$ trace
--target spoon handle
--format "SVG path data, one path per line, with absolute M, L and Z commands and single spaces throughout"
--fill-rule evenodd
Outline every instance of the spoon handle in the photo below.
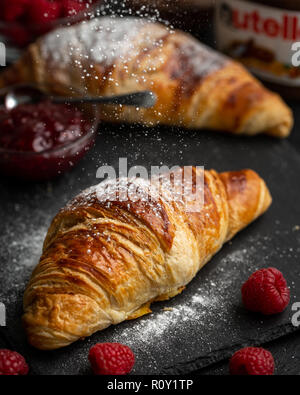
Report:
M 86 97 L 82 98 L 72 97 L 50 97 L 51 101 L 55 103 L 61 103 L 82 104 L 86 103 L 97 104 L 104 104 L 123 105 L 139 107 L 145 108 L 149 108 L 155 105 L 157 99 L 155 94 L 150 91 L 141 91 L 122 95 L 112 96 Z

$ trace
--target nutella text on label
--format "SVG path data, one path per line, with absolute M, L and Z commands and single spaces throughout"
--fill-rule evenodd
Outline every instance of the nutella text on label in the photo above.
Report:
M 216 18 L 217 24 L 217 36 L 218 48 L 232 57 L 241 61 L 260 77 L 273 82 L 285 85 L 296 86 L 300 86 L 300 69 L 294 58 L 300 58 L 299 46 L 294 43 L 300 41 L 300 12 L 286 10 L 263 5 L 258 3 L 240 0 L 219 0 L 217 4 Z

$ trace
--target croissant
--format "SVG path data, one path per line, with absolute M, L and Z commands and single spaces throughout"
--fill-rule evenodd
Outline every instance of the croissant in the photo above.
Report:
M 200 206 L 195 211 L 194 202 L 184 199 L 176 199 L 177 190 L 169 187 L 165 180 L 169 175 L 163 175 L 153 183 L 159 193 L 145 187 L 149 182 L 123 178 L 118 181 L 123 191 L 131 191 L 133 186 L 138 185 L 140 189 L 139 199 L 112 199 L 110 183 L 106 181 L 81 193 L 59 212 L 52 222 L 45 240 L 41 259 L 34 271 L 24 294 L 24 326 L 30 343 L 37 348 L 46 350 L 60 348 L 114 324 L 150 313 L 150 303 L 168 299 L 181 292 L 197 273 L 228 240 L 267 210 L 271 203 L 271 197 L 265 182 L 252 170 L 220 173 L 192 168 L 192 187 L 194 190 L 195 180 L 202 177 L 203 192 Z M 173 185 L 183 171 L 177 169 L 174 173 Z
M 210 49 L 187 34 L 144 19 L 103 17 L 52 32 L 31 45 L 19 61 L 0 76 L 0 87 L 18 83 L 35 83 L 49 93 L 72 95 L 111 95 L 143 90 L 151 90 L 156 93 L 158 100 L 156 105 L 150 109 L 111 106 L 101 107 L 100 112 L 102 119 L 111 122 L 119 121 L 144 123 L 149 126 L 157 124 L 179 125 L 184 127 L 213 129 L 240 134 L 252 135 L 263 133 L 278 137 L 285 137 L 289 135 L 293 124 L 292 112 L 277 94 L 270 92 L 238 63 Z

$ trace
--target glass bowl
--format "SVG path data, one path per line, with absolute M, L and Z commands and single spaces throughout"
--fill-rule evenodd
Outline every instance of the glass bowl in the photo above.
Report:
M 85 104 L 75 106 L 81 110 L 86 118 L 90 121 L 91 125 L 89 131 L 77 139 L 60 146 L 38 152 L 17 151 L 6 149 L 0 147 L 0 173 L 5 177 L 11 177 L 27 181 L 45 181 L 56 177 L 73 168 L 84 156 L 94 144 L 97 132 L 99 121 L 99 111 L 96 105 Z
M 6 60 L 8 64 L 18 59 L 23 49 L 42 35 L 59 27 L 68 26 L 75 24 L 79 22 L 93 18 L 96 14 L 103 0 L 99 0 L 94 3 L 86 10 L 71 16 L 57 19 L 43 24 L 39 24 L 20 22 L 12 22 L 0 21 L 0 42 L 4 44 L 6 49 Z

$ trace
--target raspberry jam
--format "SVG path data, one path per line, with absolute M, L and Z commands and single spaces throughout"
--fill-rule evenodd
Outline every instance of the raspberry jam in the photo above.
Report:
M 0 172 L 10 176 L 17 176 L 21 178 L 39 180 L 47 179 L 58 175 L 74 166 L 94 142 L 94 130 L 96 123 L 91 122 L 81 110 L 66 104 L 56 104 L 47 101 L 37 104 L 23 104 L 10 111 L 1 106 L 0 111 Z
M 59 25 L 58 21 L 63 21 L 63 23 L 78 22 L 91 14 L 94 5 L 99 0 L 1 0 L 0 15 L 0 33 L 9 38 L 11 44 L 21 47 L 25 46 L 39 36 L 51 30 Z
M 40 152 L 58 147 L 75 140 L 87 133 L 91 126 L 87 120 L 85 120 L 81 111 L 66 105 L 60 105 L 49 102 L 43 102 L 36 105 L 26 104 L 21 105 L 10 111 L 4 108 L 0 109 L 0 147 L 10 150 L 32 152 Z

